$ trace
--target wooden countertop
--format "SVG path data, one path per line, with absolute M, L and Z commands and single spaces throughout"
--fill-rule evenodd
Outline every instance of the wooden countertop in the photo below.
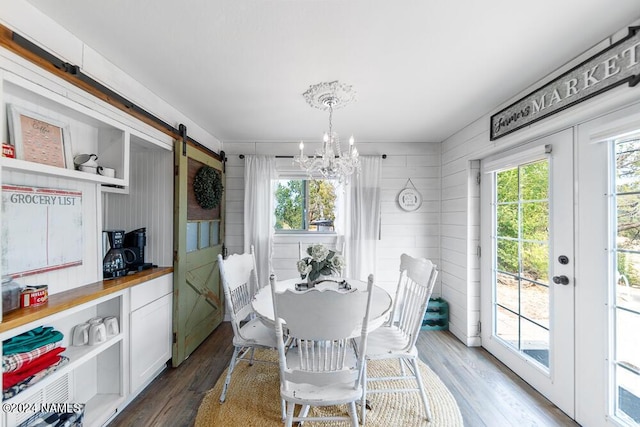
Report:
M 48 301 L 44 304 L 39 306 L 23 308 L 4 314 L 0 326 L 0 333 L 7 331 L 12 329 L 93 300 L 140 284 L 156 278 L 173 272 L 173 267 L 156 267 L 119 278 L 96 282 L 83 286 L 49 296 Z

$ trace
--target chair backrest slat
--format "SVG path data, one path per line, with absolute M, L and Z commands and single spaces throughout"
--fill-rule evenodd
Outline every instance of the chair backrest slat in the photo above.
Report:
M 417 339 L 425 312 L 435 284 L 438 273 L 436 266 L 429 260 L 422 258 L 414 258 L 402 253 L 400 267 L 400 273 L 396 295 L 393 304 L 390 320 L 404 335 L 406 342 L 405 348 L 409 350 L 414 346 Z
M 257 289 L 257 274 L 255 264 L 255 258 L 253 253 L 232 254 L 225 260 L 220 253 L 217 255 L 221 279 L 224 292 L 227 310 L 230 316 L 233 329 L 236 336 L 241 336 L 239 323 L 254 313 L 251 305 L 251 301 Z

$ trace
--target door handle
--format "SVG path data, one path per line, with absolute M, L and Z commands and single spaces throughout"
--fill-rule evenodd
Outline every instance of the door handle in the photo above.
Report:
M 559 276 L 554 276 L 553 278 L 553 282 L 556 284 L 568 285 L 569 283 L 569 279 L 567 276 L 563 275 Z

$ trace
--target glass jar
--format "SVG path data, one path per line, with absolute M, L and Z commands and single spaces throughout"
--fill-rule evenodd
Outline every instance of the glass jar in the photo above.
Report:
M 20 285 L 16 282 L 14 282 L 11 276 L 2 276 L 2 313 L 4 314 L 14 310 L 20 307 L 20 297 L 21 289 Z

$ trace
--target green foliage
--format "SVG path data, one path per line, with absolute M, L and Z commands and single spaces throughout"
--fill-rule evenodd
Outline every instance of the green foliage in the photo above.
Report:
M 624 276 L 628 282 L 629 285 L 633 287 L 640 287 L 640 273 L 636 267 L 639 266 L 633 261 L 637 261 L 637 256 L 635 257 L 631 254 L 626 253 L 622 252 L 617 252 L 617 264 L 618 272 L 620 276 Z M 622 277 L 620 277 L 619 284 L 623 284 L 620 280 L 622 280 Z
M 212 167 L 206 166 L 202 166 L 197 172 L 194 178 L 193 185 L 193 190 L 197 203 L 204 209 L 212 209 L 219 206 L 222 197 L 223 189 L 221 174 L 217 170 Z
M 308 180 L 309 196 L 309 222 L 323 219 L 328 220 L 335 220 L 335 204 L 336 196 L 334 186 L 331 181 L 325 180 Z
M 276 221 L 275 229 L 304 230 L 304 218 L 306 193 L 308 192 L 308 201 L 306 208 L 308 217 L 307 224 L 320 219 L 335 220 L 335 209 L 336 193 L 334 185 L 331 181 L 323 180 L 289 180 L 278 182 L 276 193 L 276 207 L 275 209 Z
M 276 209 L 275 207 L 276 222 L 275 229 L 302 229 L 303 223 L 304 195 L 304 188 L 302 180 L 288 180 L 285 186 L 279 181 L 276 191 Z
M 548 164 L 546 160 L 532 163 L 515 168 L 499 172 L 497 176 L 497 233 L 498 239 L 497 246 L 498 266 L 499 270 L 521 275 L 538 280 L 546 281 L 548 268 L 548 223 L 549 219 L 548 202 Z M 521 259 L 522 265 L 518 265 Z
M 616 189 L 617 235 L 616 242 L 618 249 L 640 251 L 640 196 L 632 193 L 640 191 L 640 140 L 631 140 L 616 144 Z M 617 252 L 617 266 L 619 274 L 625 276 L 631 286 L 640 287 L 640 263 L 637 255 L 623 252 Z

